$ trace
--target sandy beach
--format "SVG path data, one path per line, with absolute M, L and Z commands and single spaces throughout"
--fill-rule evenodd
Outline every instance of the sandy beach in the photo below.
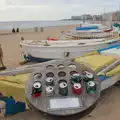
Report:
M 4 54 L 4 62 L 5 66 L 12 68 L 19 66 L 19 62 L 24 60 L 22 56 L 21 55 L 21 50 L 19 45 L 21 37 L 24 37 L 24 39 L 31 40 L 31 39 L 34 40 L 41 40 L 45 39 L 49 36 L 54 37 L 58 37 L 60 36 L 60 32 L 63 31 L 67 31 L 71 29 L 73 29 L 78 26 L 80 25 L 65 25 L 67 26 L 62 26 L 48 27 L 44 28 L 44 31 L 42 32 L 38 31 L 40 32 L 35 32 L 34 28 L 28 29 L 20 29 L 20 33 L 15 33 L 14 35 L 11 31 L 7 30 L 6 31 L 4 30 L 2 31 L 1 29 L 0 34 L 0 43 L 2 47 Z
M 67 26 L 62 26 L 48 27 L 44 28 L 44 32 L 34 32 L 34 29 L 23 29 L 25 30 L 20 29 L 20 33 L 18 33 L 12 34 L 12 32 L 8 30 L 0 31 L 0 43 L 2 47 L 4 54 L 4 63 L 6 67 L 14 68 L 18 66 L 19 66 L 19 62 L 24 60 L 22 56 L 21 57 L 21 52 L 19 44 L 20 42 L 20 38 L 23 37 L 26 39 L 39 40 L 45 39 L 49 36 L 54 37 L 59 37 L 61 31 L 67 31 L 71 29 L 73 29 L 80 25 L 65 25 Z M 100 102 L 97 107 L 90 115 L 92 117 L 86 117 L 82 119 L 84 120 L 120 120 L 120 116 L 119 112 L 120 108 L 120 88 L 118 87 L 112 87 L 114 88 L 110 89 L 105 93 L 103 95 Z M 9 119 L 8 117 L 8 120 L 28 120 L 38 120 L 39 118 L 39 116 L 32 114 L 29 112 L 24 112 L 26 113 L 21 113 L 16 115 Z M 48 120 L 50 119 L 46 119 L 42 118 L 39 120 Z M 2 120 L 1 117 L 0 120 Z
M 70 118 L 64 119 L 65 120 L 120 120 L 120 113 L 119 115 L 120 107 L 120 95 L 119 97 L 120 90 L 119 86 L 113 86 L 113 87 L 106 90 L 101 94 L 101 97 L 98 104 L 94 110 L 88 115 L 80 119 L 81 118 L 76 119 L 76 117 L 72 118 L 74 119 Z M 6 120 L 39 120 L 37 119 L 44 120 L 55 120 L 57 119 L 52 119 L 48 117 L 44 116 L 44 117 L 39 114 L 41 113 L 32 112 L 28 111 L 26 112 L 17 114 L 11 117 L 7 117 L 9 118 Z M 58 116 L 58 120 L 61 120 L 63 119 L 59 119 L 59 118 Z

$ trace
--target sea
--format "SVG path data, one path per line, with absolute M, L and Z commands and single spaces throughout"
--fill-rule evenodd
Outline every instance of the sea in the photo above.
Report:
M 41 27 L 56 26 L 68 25 L 77 24 L 82 24 L 82 21 L 70 21 L 72 20 L 66 21 L 61 21 L 63 20 L 59 21 L 19 21 L 5 22 L 0 22 L 0 30 L 6 30 L 14 28 L 19 28 L 24 29 L 28 28 Z

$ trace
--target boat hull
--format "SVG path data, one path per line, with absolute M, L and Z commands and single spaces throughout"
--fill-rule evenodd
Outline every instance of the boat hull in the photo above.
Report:
M 88 45 L 84 46 L 85 45 L 81 46 L 83 45 L 78 46 L 80 45 L 72 46 L 68 46 L 63 44 L 63 47 L 62 45 L 60 46 L 47 46 L 31 45 L 27 45 L 23 44 L 21 45 L 22 47 L 22 52 L 23 50 L 24 54 L 29 55 L 36 58 L 40 58 L 55 59 L 60 59 L 71 58 L 81 56 L 89 52 L 96 51 L 96 50 L 108 47 L 111 45 L 115 45 L 119 43 L 120 43 L 120 40 L 116 41 L 118 42 L 109 43 L 97 44 L 86 46 Z

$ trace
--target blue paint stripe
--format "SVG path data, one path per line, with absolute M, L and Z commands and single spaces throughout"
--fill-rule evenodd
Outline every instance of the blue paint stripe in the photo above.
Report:
M 101 75 L 97 77 L 99 78 L 98 79 L 101 81 L 103 81 L 107 79 L 111 78 L 111 76 L 105 76 Z
M 109 47 L 97 50 L 97 51 L 99 54 L 104 51 L 106 50 L 113 49 L 113 48 L 120 49 L 120 44 L 115 44 L 117 45 L 109 46 Z
M 87 30 L 98 29 L 98 26 L 89 26 L 85 27 L 77 27 L 76 30 Z

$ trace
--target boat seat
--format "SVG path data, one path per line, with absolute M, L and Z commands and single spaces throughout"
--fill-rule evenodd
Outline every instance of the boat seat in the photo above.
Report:
M 120 74 L 120 65 L 117 66 L 113 69 L 105 74 L 107 75 L 105 76 L 112 76 L 118 74 Z
M 12 76 L 0 76 L 0 81 L 4 81 L 18 84 L 25 84 L 25 83 L 27 79 L 30 74 L 31 73 L 27 74 L 23 74 Z
M 25 95 L 25 90 L 24 92 L 25 87 L 25 83 L 28 78 L 28 77 L 30 74 L 31 73 L 27 74 L 23 74 L 14 76 L 0 76 L 0 92 L 5 96 L 13 96 L 14 97 L 16 101 L 21 101 L 26 102 Z
M 82 62 L 89 66 L 89 67 L 97 73 L 104 68 L 112 63 L 116 61 L 116 58 L 112 57 L 113 56 L 109 56 L 95 55 L 90 55 L 92 56 L 79 57 L 78 59 L 78 57 L 74 60 L 79 63 Z

